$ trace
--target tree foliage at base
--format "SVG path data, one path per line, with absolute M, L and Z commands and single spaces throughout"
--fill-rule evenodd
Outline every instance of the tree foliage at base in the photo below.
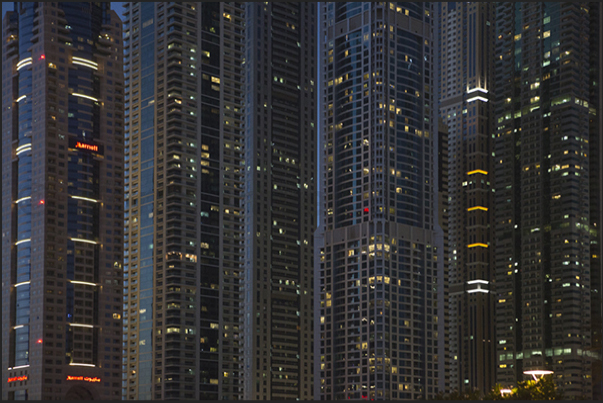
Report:
M 461 392 L 457 390 L 447 394 L 442 392 L 435 396 L 434 400 L 563 400 L 563 396 L 562 392 L 558 390 L 552 377 L 543 377 L 537 381 L 531 380 L 517 382 L 517 387 L 513 387 L 510 391 L 505 393 L 505 387 L 499 384 L 495 385 L 492 391 L 484 395 L 478 389 L 467 389 Z
M 484 400 L 563 400 L 563 396 L 562 392 L 557 390 L 555 383 L 552 377 L 543 377 L 536 381 L 532 380 L 522 381 L 518 382 L 517 387 L 512 388 L 510 393 L 502 394 L 500 390 L 504 388 L 500 385 L 496 385 L 492 391 L 484 397 Z

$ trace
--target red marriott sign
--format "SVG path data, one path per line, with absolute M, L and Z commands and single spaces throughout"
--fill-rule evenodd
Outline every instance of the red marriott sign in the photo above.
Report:
M 10 377 L 8 378 L 7 383 L 15 382 L 19 381 L 23 381 L 28 380 L 28 376 L 26 375 L 22 375 L 24 376 Z
M 75 145 L 75 148 L 80 149 L 88 150 L 89 151 L 98 152 L 99 148 L 98 145 L 89 144 L 78 141 Z
M 92 377 L 76 376 L 72 376 L 68 375 L 66 379 L 68 381 L 82 381 L 94 383 L 102 381 L 101 380 L 101 379 L 97 377 Z

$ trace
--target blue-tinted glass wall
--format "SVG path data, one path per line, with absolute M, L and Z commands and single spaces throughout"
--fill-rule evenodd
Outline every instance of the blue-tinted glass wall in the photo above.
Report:
M 105 3 L 15 3 L 15 12 L 7 14 L 3 22 L 3 124 L 3 256 L 3 302 L 7 308 L 3 313 L 3 379 L 9 380 L 3 391 L 3 399 L 67 399 L 75 397 L 119 398 L 121 312 L 122 206 L 122 165 L 121 22 Z M 95 381 L 86 383 L 84 376 Z
M 241 157 L 241 65 L 242 21 L 240 5 L 206 2 L 158 3 L 127 3 L 125 7 L 126 140 L 125 233 L 124 330 L 129 334 L 124 339 L 124 365 L 123 394 L 126 399 L 236 399 L 239 392 L 238 331 L 239 312 L 238 308 L 239 236 Z M 229 51 L 221 52 L 222 32 Z
M 412 399 L 432 397 L 438 390 L 437 327 L 441 307 L 437 306 L 437 270 L 435 222 L 436 139 L 433 103 L 433 55 L 431 9 L 430 3 L 322 3 L 321 8 L 321 99 L 321 223 L 316 235 L 316 328 L 315 398 L 332 399 Z

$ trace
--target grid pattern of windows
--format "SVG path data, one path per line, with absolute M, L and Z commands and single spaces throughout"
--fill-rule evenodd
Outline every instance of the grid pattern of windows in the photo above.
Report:
M 125 80 L 126 85 L 125 194 L 124 325 L 123 362 L 124 368 L 122 392 L 125 399 L 234 400 L 240 398 L 240 317 L 240 275 L 242 250 L 243 130 L 243 7 L 241 3 L 195 2 L 175 3 L 127 3 L 125 9 Z
M 492 111 L 493 69 L 494 21 L 493 6 L 488 3 L 440 3 L 438 25 L 440 76 L 440 115 L 449 132 L 448 145 L 450 155 L 449 176 L 449 209 L 450 223 L 447 234 L 451 252 L 449 256 L 450 306 L 450 390 L 477 389 L 482 392 L 491 390 L 494 385 L 495 370 L 493 266 L 492 239 L 490 222 L 493 215 L 492 192 Z
M 316 237 L 317 296 L 315 386 L 315 396 L 324 399 L 408 399 L 429 398 L 437 393 L 439 373 L 437 327 L 440 309 L 437 304 L 438 270 L 435 225 L 435 137 L 433 119 L 433 64 L 431 4 L 393 3 L 322 3 L 320 24 L 324 40 L 321 44 L 321 94 L 323 105 L 321 112 L 321 222 Z
M 244 398 L 250 400 L 312 399 L 313 355 L 313 233 L 316 222 L 316 56 L 316 4 L 312 3 L 246 3 L 247 48 L 245 60 L 246 76 L 245 160 L 246 164 L 245 189 L 245 382 Z
M 121 21 L 106 3 L 15 3 L 16 10 L 7 14 L 3 22 L 3 147 L 3 208 L 2 299 L 3 304 L 2 349 L 3 379 L 18 379 L 3 386 L 3 399 L 68 400 L 74 398 L 116 399 L 120 396 L 121 354 L 122 203 L 123 119 Z M 89 383 L 71 378 L 80 376 L 99 380 Z
M 496 245 L 497 321 L 496 327 L 498 382 L 515 382 L 522 379 L 524 370 L 550 369 L 566 398 L 591 397 L 600 392 L 600 386 L 593 388 L 594 361 L 600 348 L 600 263 L 598 251 L 591 254 L 592 244 L 600 244 L 597 217 L 593 222 L 591 214 L 600 217 L 600 200 L 589 206 L 589 194 L 600 194 L 600 125 L 594 123 L 593 114 L 600 106 L 600 92 L 592 91 L 593 75 L 600 74 L 598 55 L 600 51 L 600 9 L 598 3 L 581 4 L 567 3 L 502 3 L 497 7 L 496 76 L 497 85 L 495 154 L 496 184 Z M 592 181 L 591 174 L 599 177 Z

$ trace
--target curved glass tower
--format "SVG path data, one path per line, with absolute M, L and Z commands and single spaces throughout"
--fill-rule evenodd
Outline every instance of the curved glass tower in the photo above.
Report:
M 437 127 L 433 120 L 433 73 L 432 12 L 430 3 L 330 3 L 321 6 L 321 143 L 321 221 L 316 236 L 316 332 L 315 397 L 322 399 L 405 399 L 428 398 L 438 393 L 437 323 L 436 190 Z
M 3 21 L 2 204 L 2 347 L 3 399 L 118 399 L 120 394 L 121 360 L 122 165 L 123 119 L 121 21 L 106 3 L 31 3 L 15 3 L 15 11 L 7 13 Z

